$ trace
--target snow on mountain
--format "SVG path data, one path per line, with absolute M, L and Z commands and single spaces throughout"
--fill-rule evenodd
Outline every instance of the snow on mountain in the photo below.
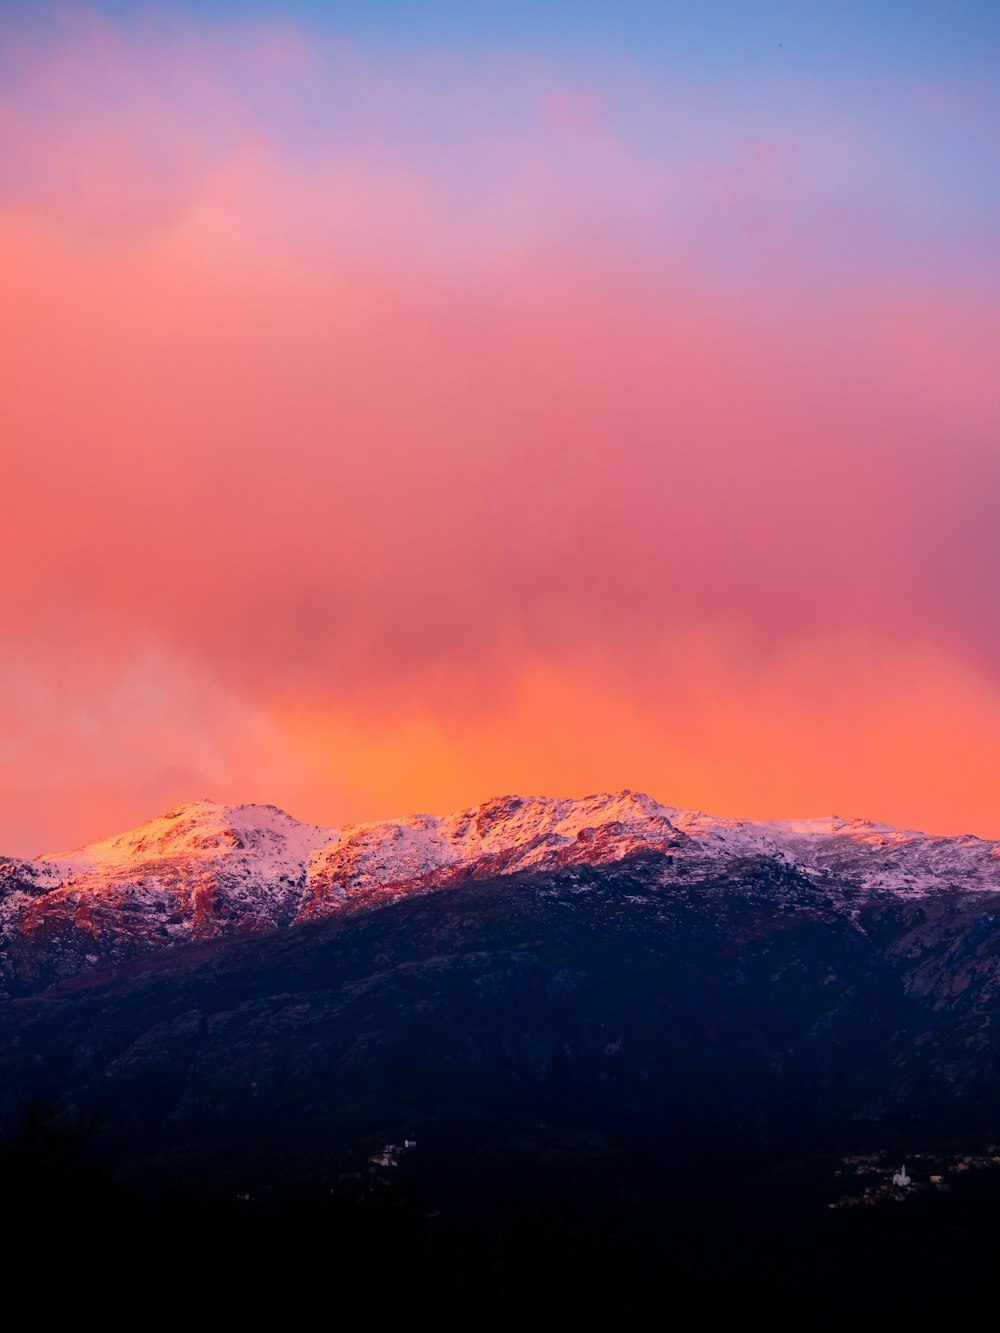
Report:
M 445 817 L 425 814 L 334 829 L 301 823 L 272 805 L 220 805 L 206 800 L 183 805 L 139 827 L 70 852 L 43 856 L 33 863 L 0 859 L 0 940 L 10 966 L 31 972 L 34 957 L 58 958 L 62 976 L 187 940 L 275 928 L 457 881 L 527 870 L 615 862 L 643 850 L 663 856 L 658 880 L 666 890 L 681 874 L 690 885 L 701 874 L 716 876 L 728 864 L 763 858 L 802 874 L 835 896 L 840 888 L 875 896 L 948 889 L 1000 891 L 1000 844 L 972 837 L 942 838 L 856 819 L 736 820 L 661 805 L 647 795 L 627 791 L 575 799 L 505 796 Z
M 358 825 L 344 829 L 330 845 L 315 854 L 309 868 L 310 889 L 303 915 L 322 915 L 332 904 L 390 888 L 433 887 L 459 875 L 480 876 L 549 867 L 576 861 L 595 863 L 621 859 L 635 850 L 676 848 L 684 837 L 671 824 L 664 808 L 645 796 L 624 792 L 579 800 L 505 796 L 449 816 L 417 815 L 394 821 Z
M 181 860 L 193 866 L 225 860 L 230 868 L 251 867 L 262 876 L 278 881 L 284 876 L 298 876 L 312 851 L 330 841 L 332 831 L 301 823 L 275 807 L 263 805 L 226 806 L 203 800 L 176 808 L 132 830 L 91 843 L 74 852 L 43 855 L 37 861 L 45 869 L 57 873 L 63 881 L 99 876 L 105 879 L 134 875 L 138 867 L 153 868 Z
M 864 819 L 844 819 L 838 816 L 797 820 L 745 821 L 719 818 L 692 811 L 669 810 L 673 825 L 718 855 L 763 855 L 775 857 L 807 874 L 841 881 L 871 893 L 906 893 L 946 888 L 1000 890 L 1000 843 L 968 835 L 941 837 L 898 828 Z

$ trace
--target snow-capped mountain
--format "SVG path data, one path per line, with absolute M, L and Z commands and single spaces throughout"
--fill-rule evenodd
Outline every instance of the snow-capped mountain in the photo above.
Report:
M 1000 860 L 997 843 L 969 837 L 941 838 L 857 820 L 743 821 L 716 818 L 627 791 L 575 800 L 505 796 L 461 812 L 330 829 L 301 823 L 271 806 L 195 803 L 75 852 L 0 863 L 3 997 L 0 1001 L 0 1147 L 32 1107 L 101 1124 L 102 1151 L 143 1182 L 182 1174 L 231 1186 L 327 1180 L 332 1163 L 366 1164 L 373 1147 L 418 1136 L 434 1188 L 511 1176 L 533 1188 L 540 1161 L 571 1161 L 574 1180 L 617 1161 L 631 1186 L 661 1162 L 657 1197 L 709 1161 L 749 1164 L 871 1147 L 877 1126 L 877 1145 L 965 1142 L 1000 1123 Z
M 689 884 L 748 862 L 770 862 L 853 911 L 860 900 L 950 890 L 1000 892 L 1000 844 L 971 836 L 936 837 L 857 819 L 741 821 L 661 805 L 647 795 L 625 791 L 576 799 L 505 796 L 448 816 L 420 815 L 335 829 L 301 823 L 272 805 L 222 805 L 204 800 L 181 806 L 139 827 L 68 853 L 43 855 L 34 862 L 0 860 L 0 940 L 7 972 L 35 985 L 47 975 L 64 977 L 180 943 L 288 926 L 470 879 L 618 862 L 641 853 L 652 859 L 651 879 L 667 893 L 673 883 Z

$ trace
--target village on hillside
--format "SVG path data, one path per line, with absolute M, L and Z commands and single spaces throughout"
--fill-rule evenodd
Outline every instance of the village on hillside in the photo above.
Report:
M 901 1202 L 926 1192 L 949 1190 L 954 1179 L 962 1173 L 1000 1168 L 1000 1145 L 991 1144 L 982 1153 L 954 1154 L 911 1153 L 904 1161 L 893 1161 L 885 1149 L 842 1157 L 842 1166 L 833 1173 L 845 1186 L 849 1180 L 853 1187 L 827 1206 L 831 1209 L 847 1208 L 863 1205 L 874 1205 L 887 1200 Z
M 371 1169 L 399 1166 L 399 1155 L 417 1148 L 416 1140 L 404 1139 L 403 1144 L 386 1144 L 384 1148 L 371 1155 L 368 1160 Z

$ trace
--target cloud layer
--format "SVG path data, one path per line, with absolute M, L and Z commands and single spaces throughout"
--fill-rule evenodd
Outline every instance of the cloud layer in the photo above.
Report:
M 0 86 L 1 431 L 9 446 L 4 493 L 2 796 L 4 850 L 36 851 L 106 830 L 189 796 L 269 800 L 325 822 L 476 801 L 498 788 L 573 792 L 627 784 L 726 814 L 861 813 L 953 831 L 1000 832 L 991 762 L 1000 741 L 997 276 L 989 203 L 932 154 L 897 152 L 914 107 L 982 158 L 997 142 L 918 88 L 896 119 L 872 105 L 843 108 L 791 87 L 796 116 L 611 70 L 599 88 L 529 59 L 374 58 L 331 38 L 278 27 L 115 26 L 81 9 L 38 31 L 10 28 Z

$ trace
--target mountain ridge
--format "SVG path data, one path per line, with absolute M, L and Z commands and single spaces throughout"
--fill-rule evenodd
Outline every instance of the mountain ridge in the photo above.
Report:
M 288 927 L 461 882 L 524 872 L 615 864 L 641 851 L 658 859 L 654 880 L 665 892 L 682 880 L 689 885 L 749 858 L 787 869 L 850 912 L 858 902 L 947 891 L 1000 892 L 1000 843 L 967 835 L 940 837 L 862 819 L 738 820 L 662 804 L 645 794 L 626 789 L 579 798 L 500 796 L 448 815 L 419 814 L 330 828 L 302 822 L 273 805 L 216 803 L 205 799 L 174 807 L 158 818 L 69 852 L 45 854 L 33 861 L 0 858 L 0 969 L 15 992 L 181 943 Z
M 211 1181 L 240 1192 L 368 1176 L 373 1149 L 416 1137 L 422 1146 L 399 1172 L 418 1175 L 435 1200 L 496 1203 L 509 1189 L 523 1198 L 547 1181 L 585 1201 L 605 1187 L 625 1202 L 648 1180 L 650 1204 L 683 1178 L 697 1194 L 709 1169 L 723 1190 L 729 1174 L 784 1169 L 805 1180 L 821 1158 L 831 1192 L 837 1155 L 893 1145 L 893 1156 L 996 1137 L 1000 1060 L 1000 857 L 986 839 L 940 839 L 863 820 L 725 821 L 625 791 L 577 801 L 504 796 L 449 816 L 424 815 L 330 831 L 265 806 L 196 803 L 72 853 L 0 867 L 5 997 L 0 1005 L 0 1129 L 11 1135 L 34 1105 L 57 1122 L 100 1124 L 93 1148 L 134 1181 Z

